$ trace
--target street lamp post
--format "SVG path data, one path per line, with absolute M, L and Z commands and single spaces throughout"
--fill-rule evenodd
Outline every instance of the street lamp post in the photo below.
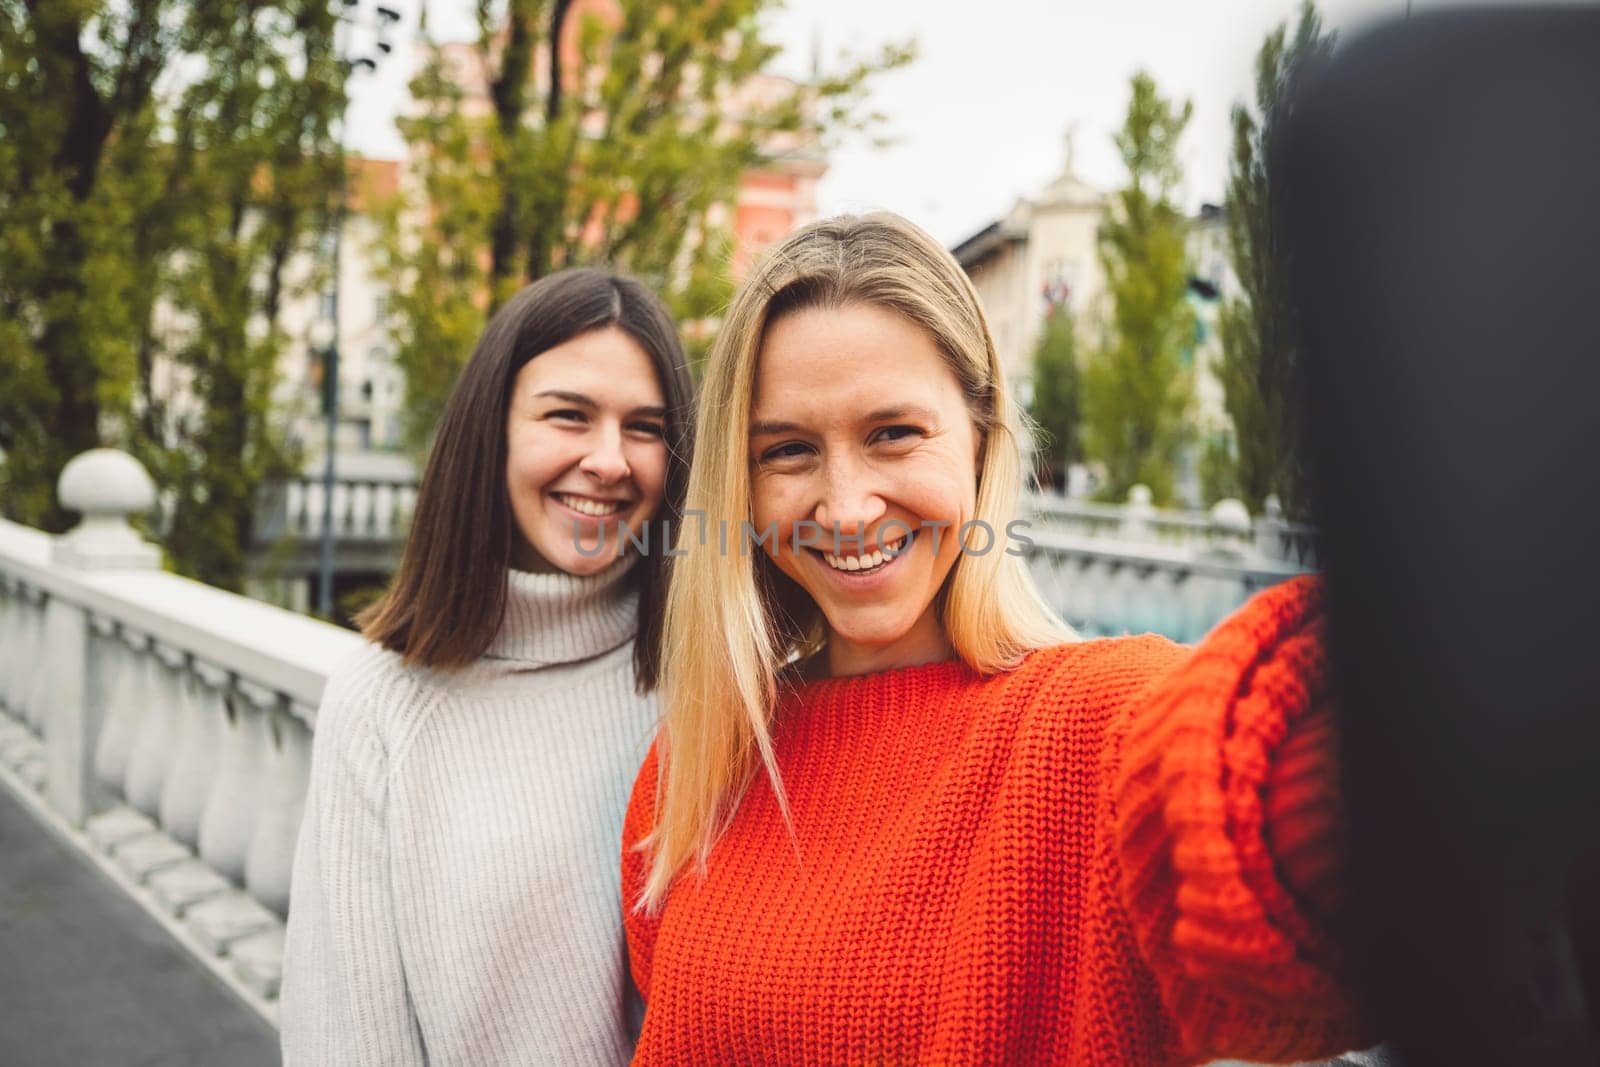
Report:
M 342 236 L 348 190 L 345 136 L 348 126 L 348 99 L 345 114 L 339 118 L 339 177 L 331 223 L 331 278 L 326 313 L 313 324 L 311 342 L 322 363 L 322 400 L 325 429 L 322 516 L 319 544 L 319 581 L 318 614 L 333 619 L 334 519 L 334 495 L 337 482 L 336 451 L 339 409 L 339 325 Z M 352 32 L 361 16 L 359 0 L 342 0 L 335 42 L 348 77 L 357 71 L 375 72 L 379 59 L 393 51 L 387 34 L 402 18 L 397 9 L 381 4 L 373 8 L 373 54 L 357 54 Z

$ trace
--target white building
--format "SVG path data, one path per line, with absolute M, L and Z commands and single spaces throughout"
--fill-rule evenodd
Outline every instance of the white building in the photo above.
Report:
M 1064 304 L 1074 315 L 1087 343 L 1107 312 L 1104 273 L 1098 251 L 1098 234 L 1112 198 L 1081 179 L 1074 170 L 1072 136 L 1068 133 L 1063 171 L 1035 197 L 1019 199 L 1007 214 L 954 246 L 951 252 L 965 268 L 983 304 L 1003 366 L 1021 402 L 1031 400 L 1032 358 L 1049 311 Z M 1188 293 L 1197 315 L 1196 342 L 1190 354 L 1195 371 L 1195 397 L 1191 420 L 1202 441 L 1231 431 L 1215 369 L 1220 353 L 1218 322 L 1222 301 L 1238 295 L 1238 283 L 1228 258 L 1226 218 L 1221 208 L 1208 204 L 1191 220 L 1188 242 L 1191 278 Z M 1199 489 L 1195 455 L 1189 455 L 1178 475 L 1179 496 L 1198 504 Z
M 394 450 L 401 447 L 400 428 L 403 376 L 395 363 L 388 287 L 380 276 L 375 246 L 380 225 L 368 212 L 372 206 L 395 193 L 401 170 L 400 162 L 352 157 L 349 163 L 350 196 L 340 239 L 337 296 L 333 284 L 301 293 L 282 308 L 281 323 L 291 341 L 280 371 L 279 409 L 292 412 L 291 431 L 318 470 L 326 438 L 322 399 L 324 361 L 316 346 L 319 320 L 332 320 L 337 302 L 337 342 L 339 357 L 339 378 L 336 450 L 339 454 Z M 329 234 L 317 250 L 325 270 L 332 258 L 333 242 Z M 309 261 L 292 264 L 293 276 L 309 277 L 312 265 Z

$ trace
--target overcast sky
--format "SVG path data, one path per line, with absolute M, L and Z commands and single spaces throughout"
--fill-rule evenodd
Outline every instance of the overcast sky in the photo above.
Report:
M 1253 57 L 1267 31 L 1298 13 L 1298 0 L 922 0 L 793 0 L 771 20 L 772 35 L 785 49 L 780 72 L 805 75 L 817 40 L 825 63 L 845 47 L 864 53 L 887 41 L 916 37 L 921 53 L 912 66 L 877 81 L 872 103 L 889 118 L 884 132 L 896 139 L 889 148 L 876 148 L 862 138 L 846 142 L 833 153 L 818 198 L 822 213 L 888 208 L 911 218 L 951 245 L 1002 215 L 1019 195 L 1032 195 L 1061 170 L 1066 129 L 1075 127 L 1075 168 L 1090 182 L 1110 188 L 1124 177 L 1111 138 L 1125 114 L 1131 74 L 1144 67 L 1165 94 L 1192 99 L 1195 111 L 1181 148 L 1187 173 L 1181 199 L 1190 210 L 1224 195 L 1230 147 L 1229 112 L 1233 103 L 1252 95 Z M 403 46 L 378 74 L 355 88 L 351 143 L 374 155 L 396 155 L 401 145 L 391 121 L 409 75 L 410 49 Z M 1324 23 L 1342 33 L 1358 29 L 1373 17 L 1404 15 L 1407 0 L 1320 0 Z M 428 0 L 430 26 L 437 36 L 470 36 L 472 0 Z M 407 15 L 396 42 L 408 45 L 421 0 L 399 0 Z M 1440 0 L 1412 0 L 1416 12 L 1442 7 Z

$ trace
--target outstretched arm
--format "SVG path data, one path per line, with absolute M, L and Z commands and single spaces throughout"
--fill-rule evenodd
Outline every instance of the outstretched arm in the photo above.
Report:
M 1201 1056 L 1287 1061 L 1311 1059 L 1372 1043 L 1350 987 L 1336 936 L 1341 860 L 1335 720 L 1328 698 L 1320 584 L 1299 578 L 1258 595 L 1210 634 L 1185 661 L 1131 704 L 1113 746 L 1117 849 L 1123 900 L 1143 954 L 1186 1051 Z

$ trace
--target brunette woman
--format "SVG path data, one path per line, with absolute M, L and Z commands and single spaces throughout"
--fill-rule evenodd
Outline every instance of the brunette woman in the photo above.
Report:
M 638 1004 L 626 971 L 615 858 L 628 787 L 655 724 L 666 554 L 638 547 L 680 512 L 689 446 L 690 381 L 674 326 L 659 300 L 636 281 L 593 270 L 567 270 L 517 293 L 491 320 L 449 400 L 423 479 L 402 563 L 388 595 L 359 619 L 371 646 L 330 679 L 316 723 L 312 776 L 292 884 L 281 1011 L 284 1058 L 288 1064 L 624 1064 L 632 1054 Z
M 1217 1059 L 1302 1060 L 1369 1043 L 1336 967 L 1331 725 L 1323 694 L 1317 585 L 1291 582 L 1255 599 L 1192 652 L 1155 636 L 1077 642 L 1033 590 L 1014 518 L 1020 483 L 1019 420 L 975 293 L 956 261 L 926 234 L 892 214 L 822 221 L 790 237 L 741 288 L 722 327 L 701 389 L 700 436 L 685 503 L 706 521 L 683 527 L 667 608 L 662 731 L 636 783 L 624 834 L 623 873 L 632 972 L 649 1006 L 636 1064 L 784 1063 L 1165 1065 Z

